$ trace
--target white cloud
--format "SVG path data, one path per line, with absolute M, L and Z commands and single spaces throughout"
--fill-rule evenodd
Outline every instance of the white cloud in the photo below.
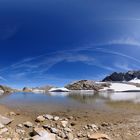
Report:
M 0 80 L 5 81 L 7 81 L 7 79 L 3 78 L 5 77 L 0 76 Z

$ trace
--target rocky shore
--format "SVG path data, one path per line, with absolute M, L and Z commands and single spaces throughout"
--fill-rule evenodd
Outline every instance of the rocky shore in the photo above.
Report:
M 41 114 L 33 116 L 23 114 L 21 111 L 13 111 L 2 106 L 0 106 L 1 111 L 0 120 L 0 140 L 137 140 L 139 139 L 140 131 L 139 115 L 133 114 L 130 115 L 126 114 L 121 115 L 119 114 L 113 114 L 102 112 L 95 112 L 92 114 L 88 113 L 82 114 L 84 113 L 77 112 L 77 114 L 72 114 L 70 111 L 66 112 L 57 113 L 48 114 L 50 113 L 45 114 Z

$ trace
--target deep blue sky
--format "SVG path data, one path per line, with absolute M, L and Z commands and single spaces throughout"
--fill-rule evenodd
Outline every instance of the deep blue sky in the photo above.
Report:
M 115 71 L 140 70 L 140 0 L 119 0 L 115 1 L 111 0 L 11 0 L 0 0 L 0 83 L 15 87 L 32 86 L 37 86 L 51 84 L 61 86 L 74 80 L 83 79 L 101 80 L 106 75 Z

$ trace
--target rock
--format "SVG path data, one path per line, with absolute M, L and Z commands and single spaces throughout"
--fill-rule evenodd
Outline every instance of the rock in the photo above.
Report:
M 103 88 L 107 86 L 109 86 L 109 84 L 107 83 L 98 83 L 94 81 L 88 80 L 79 80 L 81 81 L 77 81 L 71 84 L 65 86 L 67 89 L 72 90 L 91 90 L 98 91 Z
M 75 126 L 76 124 L 76 122 L 72 122 L 71 125 L 71 126 Z
M 8 129 L 6 128 L 4 128 L 0 130 L 0 135 L 2 135 L 4 133 L 8 132 Z
M 73 116 L 69 116 L 68 119 L 71 120 L 73 119 Z
M 103 127 L 105 127 L 109 126 L 109 123 L 104 122 L 100 125 Z
M 34 136 L 33 139 L 34 140 L 55 140 L 55 134 L 49 133 L 43 128 L 42 127 L 40 128 L 37 127 L 33 129 L 35 130 L 33 131 L 34 135 L 37 135 L 37 136 Z
M 73 131 L 69 128 L 67 127 L 63 129 L 65 130 L 63 131 L 69 132 Z
M 115 72 L 108 76 L 103 79 L 102 81 L 115 81 L 117 82 L 122 81 L 120 82 L 125 81 L 129 81 L 135 79 L 135 78 L 140 79 L 140 71 L 129 71 L 127 72 L 118 72 L 120 73 Z
M 99 129 L 95 124 L 90 124 L 92 125 L 88 125 L 88 128 L 93 130 L 96 131 Z
M 5 126 L 4 125 L 0 123 L 0 129 L 4 128 Z
M 23 128 L 23 125 L 22 124 L 18 124 L 17 127 L 22 128 Z
M 45 118 L 49 120 L 53 120 L 53 116 L 48 114 L 47 114 L 43 116 L 45 117 Z
M 45 121 L 45 117 L 41 116 L 38 116 L 36 120 L 37 122 L 41 122 Z
M 95 133 L 91 135 L 89 135 L 89 140 L 96 140 L 103 139 L 110 140 L 109 136 L 105 134 L 99 133 Z
M 69 133 L 66 135 L 68 140 L 73 140 L 74 138 L 73 134 L 71 133 Z
M 16 129 L 16 131 L 15 129 L 16 133 L 20 134 L 24 134 L 25 132 L 25 130 L 21 129 Z
M 47 129 L 51 129 L 51 126 L 49 125 L 43 125 L 43 128 Z
M 50 131 L 55 134 L 59 133 L 57 132 L 59 131 L 55 128 L 51 128 Z
M 5 117 L 1 115 L 0 116 L 0 123 L 4 125 L 7 125 L 13 121 L 12 119 Z
M 33 124 L 30 122 L 28 121 L 24 123 L 24 126 L 29 127 L 27 128 L 32 127 L 33 127 Z
M 14 112 L 10 112 L 9 115 L 12 116 L 16 116 L 16 113 Z
M 57 117 L 56 115 L 54 118 L 54 121 L 58 121 L 59 119 L 58 115 Z
M 42 136 L 46 134 L 47 133 L 48 133 L 44 128 L 40 127 L 35 127 L 33 131 L 33 134 L 36 135 Z
M 68 121 L 61 121 L 61 123 L 64 128 L 68 125 Z
M 45 135 L 41 136 L 37 135 L 32 138 L 34 140 L 56 140 L 55 135 L 53 134 L 46 133 Z

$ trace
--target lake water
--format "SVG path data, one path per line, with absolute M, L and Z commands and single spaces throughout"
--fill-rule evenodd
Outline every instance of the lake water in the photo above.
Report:
M 100 93 L 93 93 L 92 91 L 88 92 L 80 92 L 76 91 L 78 92 L 64 93 L 53 93 L 39 94 L 29 93 L 19 92 L 15 93 L 5 96 L 1 96 L 0 99 L 0 104 L 2 104 L 12 108 L 19 109 L 27 111 L 32 111 L 41 113 L 46 112 L 51 112 L 69 110 L 69 109 L 85 111 L 90 110 L 98 110 L 109 111 L 114 110 L 114 106 L 117 109 L 122 109 L 122 107 L 127 107 L 127 109 L 130 105 L 131 107 L 135 106 L 135 108 L 139 108 L 140 106 L 140 92 L 126 92 L 108 93 L 104 92 Z

